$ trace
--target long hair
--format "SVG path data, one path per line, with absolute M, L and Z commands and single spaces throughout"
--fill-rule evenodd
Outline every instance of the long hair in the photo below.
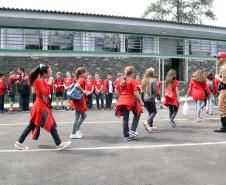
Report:
M 222 65 L 220 68 L 220 72 L 219 70 L 221 78 L 225 81 L 226 79 L 226 64 Z
M 44 75 L 42 74 L 48 73 L 48 71 L 50 67 L 46 65 L 40 64 L 40 65 L 33 69 L 29 74 L 30 85 L 32 85 L 36 79 L 37 79 L 39 75 Z
M 202 83 L 206 81 L 206 79 L 204 75 L 202 70 L 200 70 L 196 71 L 193 75 L 193 80 L 199 83 Z
M 87 72 L 87 69 L 84 67 L 80 67 L 75 71 L 75 76 L 77 81 L 82 73 L 83 74 Z
M 171 87 L 172 87 L 173 83 L 173 82 L 176 78 L 176 71 L 172 69 L 168 71 L 166 78 L 166 88 Z
M 149 91 L 150 87 L 149 89 L 148 87 L 150 83 L 150 80 L 153 79 L 154 80 L 155 79 L 155 75 L 154 70 L 153 68 L 149 68 L 145 71 L 142 81 L 142 86 L 141 87 L 144 92 L 145 92 Z
M 132 76 L 134 74 L 135 70 L 136 69 L 132 66 L 127 66 L 126 68 L 125 66 L 124 73 L 123 80 L 120 84 L 121 87 L 124 88 L 126 84 L 126 81 L 127 77 Z

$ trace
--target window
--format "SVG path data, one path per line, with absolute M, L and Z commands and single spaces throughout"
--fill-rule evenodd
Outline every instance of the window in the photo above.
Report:
M 24 40 L 24 30 L 22 29 L 6 29 L 6 33 L 5 31 L 6 36 L 5 39 L 6 37 L 5 48 L 8 49 L 25 49 Z
M 184 53 L 184 39 L 180 39 L 168 38 L 160 38 L 159 41 L 159 47 L 160 53 L 168 54 L 172 54 L 183 55 Z
M 217 44 L 217 52 L 222 52 L 222 51 L 226 52 L 226 42 L 220 41 L 218 41 Z
M 206 55 L 209 56 L 211 55 L 211 41 L 207 40 L 197 40 L 193 39 L 189 41 L 189 54 L 191 55 L 206 56 Z
M 165 81 L 167 74 L 169 70 L 174 69 L 176 71 L 177 75 L 177 80 L 180 81 L 185 81 L 186 79 L 186 75 L 185 77 L 186 71 L 186 63 L 184 59 L 172 58 L 170 59 L 165 59 L 164 62 L 164 67 L 163 69 L 163 64 L 161 61 L 161 70 L 160 68 L 161 74 L 160 79 L 164 81 Z M 164 79 L 162 79 L 163 77 L 163 71 L 164 73 Z
M 49 31 L 48 36 L 48 49 L 51 50 L 73 50 L 73 32 L 63 31 Z
M 139 36 L 129 36 L 127 35 L 125 39 L 125 46 L 126 52 L 137 53 L 142 53 L 143 45 L 143 37 Z
M 154 39 L 151 37 L 143 37 L 143 48 L 142 49 L 143 53 L 154 53 Z
M 38 49 L 36 50 L 42 49 L 42 40 L 41 31 L 39 30 L 24 30 L 24 39 L 25 49 Z

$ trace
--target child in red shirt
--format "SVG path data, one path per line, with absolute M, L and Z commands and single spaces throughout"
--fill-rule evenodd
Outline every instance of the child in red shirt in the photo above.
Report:
M 87 117 L 86 112 L 87 108 L 87 104 L 86 102 L 87 98 L 86 96 L 90 94 L 84 89 L 86 89 L 86 85 L 87 69 L 84 67 L 80 67 L 75 71 L 76 79 L 77 79 L 76 86 L 75 88 L 79 89 L 83 94 L 83 96 L 81 100 L 76 100 L 70 101 L 71 105 L 71 106 L 74 110 L 74 116 L 73 127 L 72 132 L 70 136 L 71 139 L 79 139 L 83 138 L 83 135 L 81 131 L 80 132 L 80 128 L 82 124 L 86 118 Z
M 87 76 L 85 90 L 86 90 L 88 95 L 87 96 L 88 100 L 87 101 L 87 105 L 89 109 L 92 109 L 93 107 L 93 100 L 92 102 L 93 97 L 94 85 L 94 83 L 92 79 L 92 74 L 88 74 Z
M 2 73 L 0 73 L 0 113 L 3 113 L 4 111 L 4 97 L 7 87 L 4 81 L 4 77 Z
M 138 74 L 136 77 L 136 85 L 139 93 L 141 94 L 141 83 L 142 85 L 140 77 Z
M 196 119 L 197 123 L 201 121 L 201 113 L 202 105 L 206 98 L 206 93 L 207 93 L 209 97 L 211 93 L 207 85 L 206 80 L 206 79 L 203 74 L 201 70 L 199 70 L 195 72 L 192 77 L 187 94 L 185 97 L 186 98 L 191 94 L 194 101 L 196 101 Z
M 137 90 L 136 84 L 136 80 L 132 78 L 135 71 L 134 67 L 130 66 L 127 66 L 124 71 L 125 71 L 125 76 L 119 80 L 119 84 L 118 82 L 116 88 L 116 93 L 119 97 L 116 104 L 115 111 L 116 111 L 116 115 L 121 116 L 123 116 L 123 126 L 124 140 L 127 141 L 135 140 L 139 138 L 139 136 L 136 130 L 138 125 L 141 114 L 143 112 L 142 109 L 141 105 L 143 105 L 143 102 Z M 129 128 L 129 115 L 132 111 L 134 115 L 131 130 L 131 132 Z
M 161 91 L 162 85 L 161 80 L 160 82 L 157 75 L 156 77 L 156 81 L 157 79 L 156 84 L 157 86 L 156 97 L 159 102 L 161 110 L 162 108 L 163 110 L 163 107 L 161 99 Z
M 75 79 L 72 77 L 71 76 L 70 72 L 67 71 L 66 74 L 66 79 L 65 77 L 63 82 L 64 88 L 64 93 L 65 107 L 67 111 L 69 109 L 68 105 L 67 92 L 70 87 L 74 84 Z
M 178 89 L 179 83 L 176 79 L 176 71 L 172 69 L 168 71 L 166 78 L 166 87 L 165 100 L 164 104 L 169 108 L 169 122 L 172 128 L 176 127 L 176 124 L 174 120 L 178 112 L 179 106 L 179 91 Z M 166 95 L 170 93 L 168 92 L 172 93 L 171 96 L 172 97 L 170 97 Z
M 63 76 L 61 72 L 57 72 L 55 81 L 54 82 L 55 89 L 56 95 L 56 107 L 59 108 L 59 103 L 61 103 L 62 108 L 63 106 L 63 88 L 64 90 L 63 86 L 64 88 L 63 81 Z
M 100 79 L 100 76 L 97 72 L 95 75 L 94 88 L 95 86 L 95 92 L 97 107 L 99 110 L 104 109 L 104 105 L 103 94 L 103 84 L 104 86 L 102 79 Z M 101 101 L 101 108 L 100 105 L 100 99 Z

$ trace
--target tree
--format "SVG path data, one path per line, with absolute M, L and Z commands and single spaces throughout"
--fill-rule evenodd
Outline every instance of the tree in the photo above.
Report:
M 205 19 L 215 20 L 217 18 L 216 17 L 213 11 L 213 4 L 214 0 L 158 0 L 154 3 L 151 3 L 147 8 L 143 14 L 142 17 L 144 18 L 148 16 L 149 14 L 152 18 L 156 19 L 165 20 L 175 21 L 178 23 L 196 23 L 200 24 L 204 22 L 202 21 Z

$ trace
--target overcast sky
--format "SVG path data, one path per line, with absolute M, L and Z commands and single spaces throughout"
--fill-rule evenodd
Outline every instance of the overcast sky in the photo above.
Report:
M 26 8 L 38 9 L 49 10 L 70 11 L 75 12 L 96 13 L 100 14 L 115 15 L 127 16 L 140 17 L 148 4 L 155 0 L 1 0 L 0 6 L 3 7 Z M 222 26 L 226 27 L 226 19 L 225 21 L 226 13 L 226 0 L 215 0 L 214 8 L 217 16 L 217 21 L 206 21 L 205 24 L 215 25 Z

